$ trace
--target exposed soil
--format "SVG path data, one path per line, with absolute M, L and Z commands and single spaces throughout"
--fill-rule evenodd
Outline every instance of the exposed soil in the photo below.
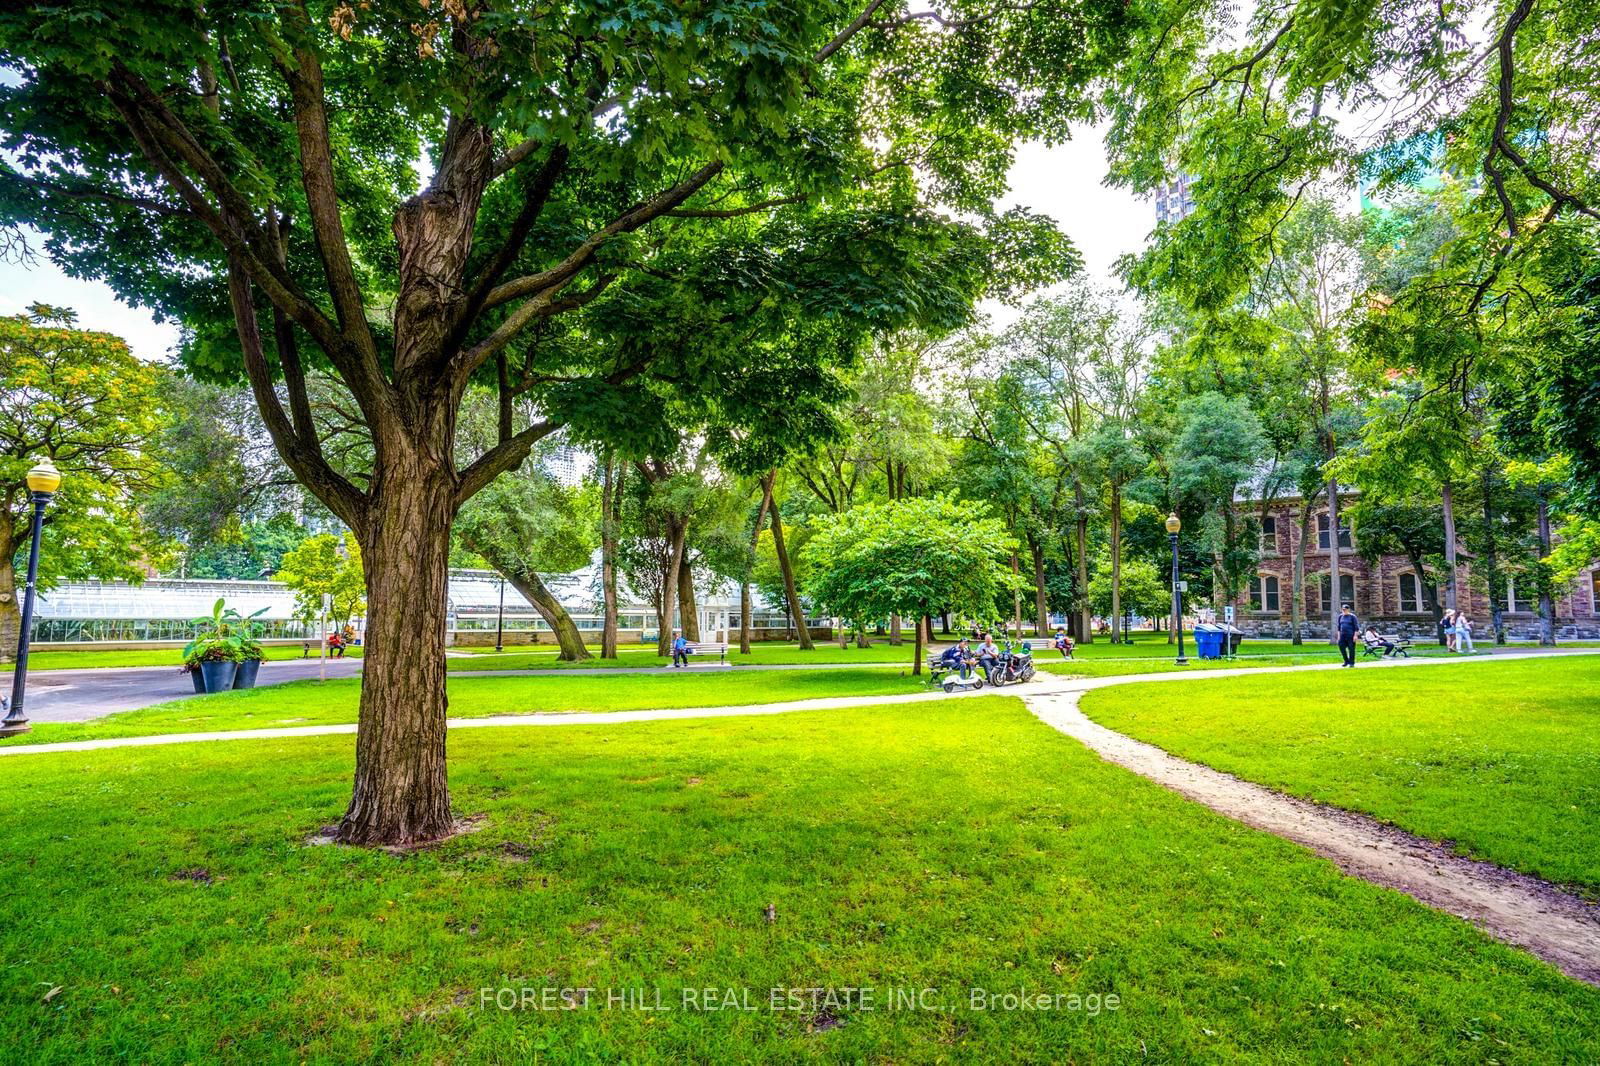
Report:
M 1023 692 L 1024 703 L 1044 722 L 1081 742 L 1108 761 L 1124 767 L 1235 820 L 1295 842 L 1334 862 L 1346 873 L 1405 893 L 1423 903 L 1469 921 L 1494 937 L 1527 950 L 1574 978 L 1600 987 L 1600 908 L 1537 878 L 1455 854 L 1444 844 L 1425 839 L 1359 814 L 1298 799 L 1182 759 L 1092 722 L 1078 708 L 1079 691 Z

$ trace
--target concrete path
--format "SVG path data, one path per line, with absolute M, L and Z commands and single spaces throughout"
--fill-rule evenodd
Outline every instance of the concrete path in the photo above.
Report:
M 70 669 L 29 672 L 24 709 L 31 722 L 84 722 L 110 714 L 195 696 L 192 680 L 173 666 Z M 319 677 L 317 658 L 264 662 L 257 678 L 258 687 Z M 356 676 L 360 667 L 360 659 L 329 659 L 327 665 L 329 678 Z M 10 692 L 12 672 L 8 670 L 0 679 L 6 693 Z
M 604 712 L 551 712 L 448 719 L 449 730 L 505 727 L 603 725 L 644 722 L 772 715 L 783 713 L 924 702 L 996 694 L 1013 695 L 1021 689 L 987 689 L 946 694 L 941 691 L 895 695 L 817 698 L 764 704 Z M 317 726 L 185 733 L 28 745 L 0 746 L 0 757 L 215 741 L 353 735 L 358 731 L 355 722 Z
M 1600 908 L 1534 877 L 1454 854 L 1449 847 L 1355 813 L 1294 798 L 1202 765 L 1191 763 L 1093 722 L 1078 709 L 1079 691 L 1029 692 L 1021 693 L 1025 703 L 1040 720 L 1087 746 L 1109 762 L 1131 770 L 1229 818 L 1295 842 L 1336 863 L 1345 873 L 1404 892 L 1429 906 L 1467 920 L 1498 939 L 1523 948 L 1578 980 L 1600 986 Z

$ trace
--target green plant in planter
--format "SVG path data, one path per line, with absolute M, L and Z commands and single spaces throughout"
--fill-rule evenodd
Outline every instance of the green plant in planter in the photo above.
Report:
M 236 610 L 229 608 L 224 617 L 233 625 L 240 652 L 240 661 L 262 661 L 265 657 L 265 652 L 260 640 L 266 628 L 258 619 L 271 608 L 264 607 L 246 617 L 240 615 Z
M 240 661 L 244 652 L 244 641 L 235 630 L 237 613 L 226 608 L 225 599 L 219 598 L 214 605 L 212 615 L 193 620 L 199 630 L 183 651 L 184 667 L 189 670 L 197 669 L 200 663 L 208 661 Z

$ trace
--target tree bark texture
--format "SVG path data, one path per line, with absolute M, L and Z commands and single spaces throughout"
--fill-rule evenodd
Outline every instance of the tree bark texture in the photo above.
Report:
M 529 570 L 517 570 L 506 573 L 507 579 L 534 607 L 551 628 L 559 646 L 558 659 L 564 661 L 583 661 L 593 657 L 586 645 L 577 626 L 569 614 L 536 572 Z
M 1457 536 L 1453 504 L 1453 486 L 1448 479 L 1443 482 L 1441 492 L 1442 517 L 1444 538 L 1444 554 L 1446 566 L 1445 608 L 1452 611 L 1458 610 L 1459 590 L 1457 567 Z
M 795 630 L 799 647 L 803 650 L 812 650 L 814 646 L 810 635 L 784 539 L 779 503 L 774 497 L 770 510 L 771 529 L 774 541 L 774 548 L 782 575 L 790 614 Z
M 660 598 L 658 606 L 658 655 L 667 658 L 671 653 L 672 631 L 677 604 L 676 597 L 678 578 L 686 548 L 687 530 L 685 523 L 677 519 L 670 519 L 667 526 L 669 549 L 669 558 L 662 569 L 660 584 Z
M 1306 585 L 1305 560 L 1308 543 L 1313 533 L 1313 509 L 1309 500 L 1303 500 L 1299 521 L 1299 534 L 1295 548 L 1291 581 L 1291 622 L 1292 626 L 1291 643 L 1298 646 L 1303 644 L 1302 626 L 1306 619 Z
M 1329 603 L 1324 605 L 1328 613 L 1329 632 L 1328 643 L 1336 643 L 1338 638 L 1337 619 L 1340 613 L 1341 601 L 1341 587 L 1339 531 L 1338 492 L 1336 480 L 1329 478 L 1326 487 L 1326 496 L 1328 509 L 1330 590 Z
M 617 659 L 618 629 L 618 608 L 616 570 L 616 556 L 617 542 L 616 519 L 622 488 L 622 469 L 608 453 L 603 462 L 601 542 L 603 615 L 601 658 Z
M 361 539 L 368 605 L 353 794 L 335 837 L 343 843 L 365 845 L 399 845 L 446 836 L 454 828 L 446 777 L 446 728 L 447 706 L 445 660 L 450 534 L 454 510 L 455 477 L 446 465 L 426 463 L 411 455 L 394 457 L 380 446 L 380 474 L 385 490 L 377 494 Z
M 1033 564 L 1035 609 L 1037 633 L 1043 638 L 1049 628 L 1049 617 L 1043 547 L 1037 540 L 1030 540 L 1030 550 Z
M 1540 646 L 1555 646 L 1555 634 L 1553 598 L 1547 572 L 1541 575 L 1539 582 Z M 1540 563 L 1545 563 L 1551 554 L 1553 543 L 1549 511 L 1548 489 L 1540 484 L 1537 501 L 1537 532 Z
M 741 583 L 741 601 L 740 652 L 747 655 L 751 653 L 752 605 L 750 570 L 753 566 L 761 532 L 765 528 L 767 511 L 771 501 L 773 475 L 769 474 L 762 482 L 762 493 L 751 535 L 750 553 Z
M 1126 639 L 1120 595 L 1121 569 L 1121 543 L 1122 505 L 1121 486 L 1114 483 L 1111 488 L 1110 544 L 1111 566 L 1111 631 L 1113 643 Z
M 686 552 L 680 562 L 677 579 L 678 585 L 679 610 L 683 635 L 688 641 L 697 642 L 701 641 L 697 600 L 694 588 L 692 567 Z

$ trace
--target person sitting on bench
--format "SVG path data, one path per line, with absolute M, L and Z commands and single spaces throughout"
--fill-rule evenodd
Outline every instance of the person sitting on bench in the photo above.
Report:
M 689 644 L 682 636 L 680 630 L 674 629 L 671 646 L 672 656 L 672 667 L 676 668 L 680 666 L 688 668 Z
M 1071 659 L 1075 645 L 1071 637 L 1067 635 L 1064 629 L 1058 628 L 1053 643 L 1053 647 L 1060 652 L 1064 659 Z
M 970 675 L 973 662 L 969 651 L 967 639 L 963 638 L 956 644 L 945 650 L 939 660 L 940 665 L 947 670 L 959 671 L 959 676 L 964 679 Z
M 1373 626 L 1369 625 L 1364 634 L 1364 639 L 1369 649 L 1374 648 L 1381 648 L 1383 657 L 1390 657 L 1394 655 L 1397 649 L 1397 645 L 1392 639 L 1379 634 Z

